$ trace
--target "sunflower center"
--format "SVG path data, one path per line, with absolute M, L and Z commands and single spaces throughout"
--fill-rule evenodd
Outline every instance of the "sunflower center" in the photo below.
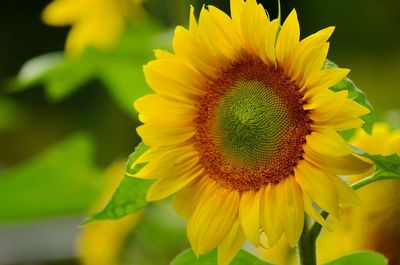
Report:
M 213 131 L 215 144 L 218 152 L 227 160 L 239 166 L 245 167 L 256 168 L 269 161 L 273 160 L 274 154 L 279 147 L 280 139 L 284 131 L 290 125 L 287 112 L 282 102 L 272 89 L 265 87 L 263 83 L 258 80 L 239 80 L 217 103 L 215 111 L 215 119 Z
M 200 158 L 209 176 L 226 188 L 242 190 L 258 189 L 268 183 L 277 183 L 284 178 L 292 174 L 294 167 L 302 156 L 305 137 L 309 132 L 309 119 L 306 112 L 302 106 L 302 97 L 297 86 L 285 77 L 281 70 L 269 67 L 259 60 L 250 59 L 233 64 L 222 72 L 216 79 L 209 83 L 205 94 L 198 104 L 198 115 L 195 121 L 197 127 L 196 146 L 200 153 Z

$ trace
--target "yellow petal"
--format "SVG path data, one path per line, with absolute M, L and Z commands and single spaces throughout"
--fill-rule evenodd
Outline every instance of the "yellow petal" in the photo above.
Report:
M 240 34 L 241 30 L 241 18 L 243 11 L 243 9 L 245 5 L 245 1 L 241 0 L 230 0 L 230 7 L 232 20 L 236 27 L 238 33 L 239 32 Z
M 157 179 L 167 177 L 172 174 L 176 174 L 190 169 L 198 163 L 200 159 L 198 152 L 194 150 L 192 146 L 186 146 L 179 148 L 173 148 L 147 163 L 134 176 L 135 177 L 145 179 Z
M 224 189 L 219 189 L 212 193 L 209 193 L 207 197 L 203 198 L 193 213 L 189 218 L 187 228 L 188 238 L 191 244 L 192 248 L 196 255 L 199 255 L 208 252 L 219 244 L 227 235 L 233 224 L 234 220 L 238 218 L 238 209 L 240 196 L 238 192 Z
M 275 53 L 275 47 L 276 39 L 279 27 L 279 21 L 280 20 L 276 19 L 266 25 L 263 32 L 264 37 L 260 40 L 261 46 L 259 52 L 260 56 L 264 63 L 275 66 L 276 67 L 277 65 Z
M 179 216 L 183 219 L 187 219 L 193 212 L 196 208 L 204 194 L 205 190 L 212 184 L 212 180 L 211 180 L 206 176 L 201 177 L 195 180 L 184 189 L 177 192 L 175 198 L 174 196 L 173 205 Z
M 163 96 L 171 98 L 173 100 L 179 100 L 191 104 L 197 97 L 203 93 L 201 88 L 203 81 L 199 74 L 194 70 L 178 60 L 160 60 L 152 61 L 143 68 L 146 80 L 149 85 L 154 91 Z
M 232 60 L 238 57 L 240 52 L 242 48 L 242 44 L 238 33 L 231 19 L 222 11 L 212 6 L 208 6 L 208 14 L 205 9 L 202 19 L 201 23 L 204 23 L 205 29 L 204 27 L 205 32 L 204 33 L 209 35 L 211 42 L 212 46 L 227 58 Z
M 276 45 L 276 55 L 278 64 L 281 68 L 285 68 L 285 65 L 291 65 L 290 57 L 294 49 L 299 42 L 300 34 L 300 28 L 296 12 L 293 8 L 293 10 L 286 19 L 279 33 Z
M 239 211 L 240 224 L 245 235 L 248 240 L 257 248 L 259 244 L 260 230 L 260 191 L 256 191 L 250 190 L 251 191 L 246 191 L 241 194 L 240 204 Z
M 262 219 L 262 225 L 267 236 L 270 247 L 274 246 L 282 235 L 283 229 L 281 221 L 277 213 L 278 211 L 278 201 L 280 196 L 277 192 L 276 185 L 271 184 L 267 186 L 269 187 L 264 188 L 263 187 L 264 191 L 261 195 L 262 209 L 263 218 Z
M 331 118 L 340 110 L 342 106 L 345 102 L 348 95 L 348 90 L 337 92 L 333 92 L 328 90 L 323 92 L 319 93 L 310 99 L 309 98 L 308 102 L 302 107 L 307 110 L 312 110 L 310 115 L 311 119 L 318 122 L 323 121 L 329 120 Z
M 336 104 L 340 104 L 339 109 L 346 99 L 348 95 L 348 91 L 346 90 L 337 92 L 333 92 L 329 90 L 323 91 L 320 90 L 319 93 L 317 93 L 308 99 L 307 100 L 306 104 L 304 104 L 304 109 L 308 110 L 312 110 L 320 108 L 326 106 L 324 105 L 333 105 L 333 107 L 329 106 L 329 108 L 332 108 L 336 106 Z
M 332 175 L 332 180 L 338 192 L 339 198 L 339 203 L 345 204 L 349 204 L 354 206 L 358 206 L 362 204 L 361 203 L 360 199 L 354 190 L 346 183 L 341 179 L 339 177 L 333 176 Z
M 84 8 L 87 8 L 87 3 L 84 1 L 57 0 L 56 0 L 47 5 L 44 10 L 42 14 L 42 20 L 46 23 L 50 25 L 59 26 L 63 26 L 74 23 Z
M 173 49 L 176 55 L 184 61 L 191 65 L 199 72 L 209 77 L 214 78 L 218 70 L 221 66 L 217 59 L 204 47 L 202 45 L 197 38 L 197 36 L 191 33 L 179 25 L 175 30 L 174 34 L 173 45 Z
M 344 102 L 342 107 L 331 117 L 327 120 L 317 123 L 318 124 L 323 126 L 328 127 L 336 131 L 341 131 L 361 127 L 365 122 L 361 119 L 359 117 L 369 113 L 371 111 L 365 107 L 350 99 L 346 99 Z
M 304 208 L 305 212 L 317 222 L 323 226 L 326 226 L 326 221 L 314 207 L 312 204 L 312 203 L 305 193 L 304 195 L 303 193 L 304 204 Z
M 305 153 L 304 158 L 314 164 L 319 165 L 326 171 L 335 175 L 348 175 L 361 174 L 369 171 L 373 165 L 372 163 L 361 159 L 353 153 L 347 155 L 341 156 L 327 156 L 319 154 L 314 151 L 308 146 L 304 146 L 304 151 Z
M 194 117 L 197 112 L 196 106 L 192 105 L 186 104 L 182 102 L 174 101 L 164 98 L 157 94 L 150 94 L 136 100 L 134 106 L 137 111 L 148 118 L 148 120 L 155 121 L 155 120 L 163 122 L 172 122 L 177 121 L 183 122 L 192 123 Z
M 319 72 L 315 73 L 308 78 L 304 86 L 311 90 L 313 88 L 324 88 L 326 89 L 331 87 L 335 85 L 346 77 L 350 71 L 349 69 L 343 68 L 332 68 L 328 69 L 323 69 Z M 313 93 L 311 92 L 307 92 L 306 95 L 307 97 L 307 93 Z
M 269 23 L 269 19 L 262 5 L 258 4 L 255 0 L 246 1 L 241 18 L 241 27 L 242 37 L 244 44 L 245 50 L 250 54 L 258 56 L 260 55 L 260 49 L 264 49 L 262 42 L 268 37 L 264 33 L 265 28 Z M 267 41 L 272 41 L 271 39 Z M 257 32 L 257 34 L 254 33 Z
M 301 190 L 299 186 L 293 176 L 289 176 L 276 185 L 277 193 L 279 194 L 278 203 L 278 213 L 283 226 L 284 231 L 289 244 L 293 247 L 297 244 L 302 232 L 304 223 L 304 213 L 303 198 Z
M 324 126 L 336 131 L 342 131 L 356 128 L 360 128 L 365 122 L 361 119 L 357 117 L 351 116 L 345 116 L 335 115 L 335 116 L 330 119 L 330 120 L 322 122 L 316 122 L 315 124 L 319 126 Z
M 301 89 L 305 89 L 305 84 L 309 78 L 320 71 L 327 57 L 327 56 L 329 49 L 329 43 L 325 43 L 320 47 L 318 47 L 316 51 L 309 58 L 303 67 L 304 67 L 304 73 L 302 76 L 301 81 L 297 83 Z
M 183 188 L 203 173 L 204 169 L 202 166 L 196 166 L 186 172 L 182 172 L 170 173 L 171 175 L 167 177 L 159 179 L 152 185 L 148 191 L 146 199 L 148 201 L 154 201 L 164 199 L 178 191 Z
M 189 31 L 193 34 L 198 34 L 198 24 L 195 17 L 194 12 L 194 8 L 191 4 L 190 7 L 190 12 L 189 27 Z
M 218 246 L 218 265 L 229 265 L 231 261 L 232 261 L 240 249 L 243 244 L 245 237 L 237 220 L 235 220 L 230 230 L 227 235 L 221 242 Z
M 140 136 L 145 144 L 151 146 L 169 146 L 178 144 L 186 142 L 194 136 L 196 132 L 194 127 L 168 127 L 168 124 L 156 123 L 158 124 L 153 124 L 145 124 L 138 127 L 137 131 Z
M 175 55 L 165 50 L 159 49 L 155 49 L 157 50 L 154 50 L 155 57 L 158 59 L 172 59 L 176 56 Z
M 164 154 L 171 149 L 167 147 L 149 147 L 149 149 L 144 152 L 141 156 L 137 158 L 131 166 L 131 169 L 134 169 L 138 164 L 150 162 L 150 161 L 159 157 Z
M 306 136 L 307 144 L 311 149 L 320 154 L 330 156 L 334 156 L 334 157 L 347 155 L 353 152 L 352 150 L 341 137 L 339 134 L 331 129 L 323 127 L 319 127 L 315 129 L 311 134 Z
M 305 160 L 301 160 L 295 169 L 295 177 L 297 181 L 300 185 L 303 192 L 310 198 L 321 208 L 337 217 L 339 216 L 338 198 L 338 194 L 329 176 L 314 165 Z
M 66 44 L 66 51 L 68 55 L 76 56 L 81 54 L 81 53 L 86 47 L 91 46 L 98 48 L 96 49 L 105 50 L 110 49 L 115 43 L 123 30 L 125 23 L 124 17 L 120 6 L 112 1 L 104 1 L 94 8 L 90 5 L 86 8 L 82 9 L 79 15 L 79 20 L 74 21 L 72 28 L 69 33 Z M 91 15 L 87 15 L 86 10 L 92 9 Z
M 318 47 L 322 47 L 331 35 L 333 33 L 334 27 L 329 27 L 315 33 L 300 41 L 294 50 L 292 59 L 293 63 L 289 65 L 284 69 L 286 74 L 291 77 L 292 80 L 297 80 L 302 78 L 307 64 L 310 60 Z

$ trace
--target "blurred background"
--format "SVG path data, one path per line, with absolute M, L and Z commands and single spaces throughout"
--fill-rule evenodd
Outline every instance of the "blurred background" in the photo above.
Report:
M 153 58 L 153 48 L 170 49 L 175 25 L 187 25 L 190 4 L 198 10 L 204 4 L 211 4 L 229 12 L 229 1 L 173 0 L 169 1 L 157 0 L 37 0 L 33 1 L 15 0 L 3 0 L 0 5 L 0 247 L 0 265 L 43 265 L 60 264 L 113 265 L 126 264 L 143 265 L 168 264 L 178 252 L 188 247 L 183 223 L 172 210 L 169 203 L 156 203 L 118 224 L 94 224 L 83 228 L 79 225 L 90 214 L 103 206 L 123 175 L 123 164 L 139 141 L 134 128 L 139 124 L 132 102 L 139 97 L 151 92 L 144 80 L 141 66 Z M 303 37 L 325 27 L 335 25 L 336 31 L 331 39 L 330 58 L 342 67 L 351 68 L 350 77 L 366 94 L 378 113 L 378 119 L 389 119 L 394 127 L 398 127 L 400 94 L 397 80 L 400 72 L 400 1 L 353 0 L 319 1 L 281 1 L 283 18 L 295 7 L 298 12 Z M 272 18 L 277 17 L 277 1 L 258 1 L 263 3 Z

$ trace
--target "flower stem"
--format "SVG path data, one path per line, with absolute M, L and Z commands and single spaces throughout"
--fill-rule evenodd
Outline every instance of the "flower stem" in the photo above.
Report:
M 305 219 L 303 231 L 298 244 L 298 248 L 300 263 L 302 265 L 317 265 L 316 258 L 316 240 L 312 237 L 310 235 L 310 221 L 308 216 L 306 216 Z

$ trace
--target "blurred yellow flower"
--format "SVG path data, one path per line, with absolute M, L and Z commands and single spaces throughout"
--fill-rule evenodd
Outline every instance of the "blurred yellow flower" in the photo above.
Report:
M 45 23 L 54 26 L 64 26 L 71 25 L 72 27 L 68 35 L 66 43 L 66 54 L 73 56 L 78 56 L 88 46 L 92 46 L 102 50 L 111 48 L 120 35 L 125 25 L 128 18 L 133 15 L 133 12 L 137 10 L 141 1 L 139 0 L 53 0 L 44 10 L 42 14 L 42 18 Z
M 400 265 L 400 182 L 395 180 L 388 180 L 374 183 L 356 191 L 362 201 L 362 206 L 355 208 L 343 208 L 343 216 L 339 220 L 331 217 L 327 218 L 333 231 L 323 231 L 317 242 L 317 254 L 319 262 L 323 263 L 355 251 L 364 250 L 371 250 L 383 253 L 389 260 L 389 265 Z M 361 149 L 371 154 L 389 155 L 395 153 L 400 154 L 400 130 L 392 131 L 388 125 L 383 123 L 378 123 L 374 125 L 372 135 L 368 135 L 362 130 L 357 131 L 351 143 Z M 262 257 L 271 262 L 277 262 L 278 264 L 293 265 L 297 263 L 294 259 L 287 260 L 294 254 L 286 241 L 282 240 L 278 246 L 270 249 L 260 249 L 260 253 Z M 354 182 L 362 177 L 358 175 L 349 177 Z
M 80 260 L 82 265 L 118 265 L 118 255 L 130 231 L 134 228 L 141 216 L 142 211 L 126 216 L 122 219 L 114 221 L 100 221 L 88 224 L 83 229 L 81 236 L 78 240 L 77 249 Z M 118 186 L 123 177 L 125 161 L 117 161 L 108 168 L 105 174 L 106 181 L 105 185 L 106 189 L 97 203 L 90 212 L 95 213 L 102 209 Z

